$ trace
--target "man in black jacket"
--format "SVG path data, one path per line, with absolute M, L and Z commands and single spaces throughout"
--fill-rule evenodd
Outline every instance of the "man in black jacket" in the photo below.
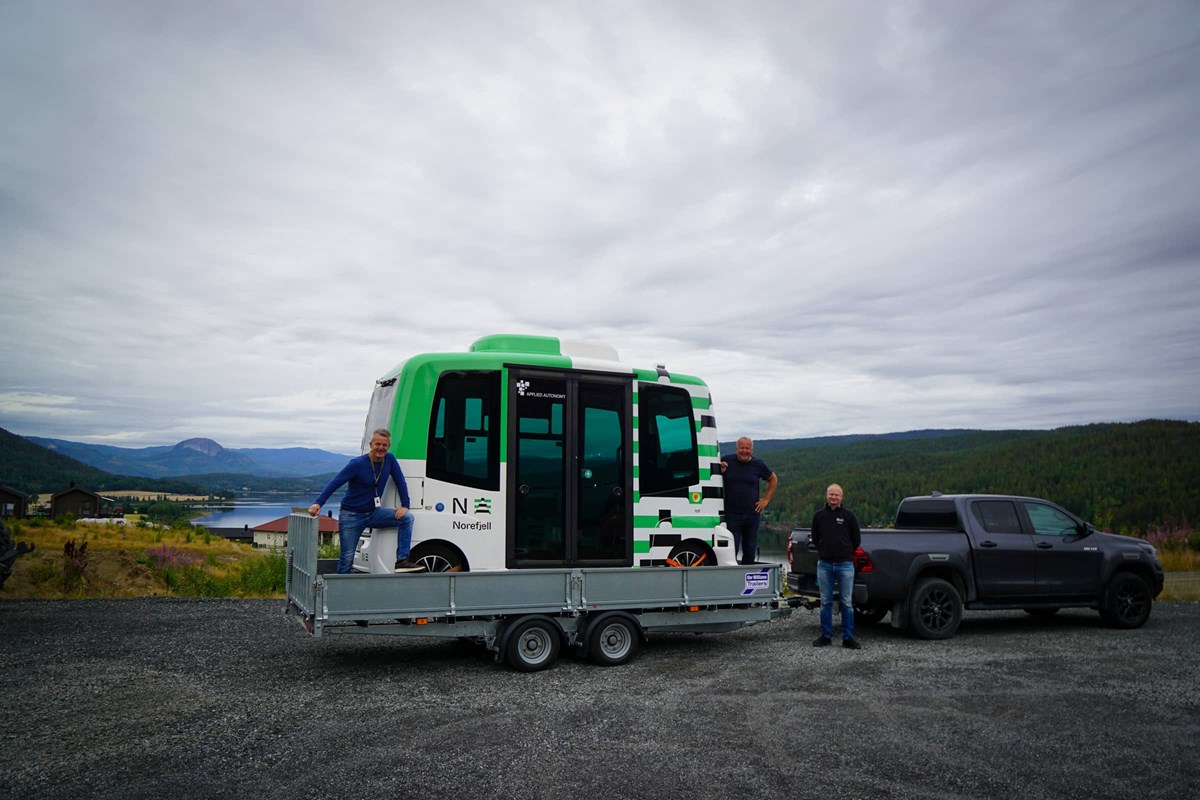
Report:
M 811 537 L 818 554 L 817 574 L 820 597 L 820 619 L 821 635 L 813 641 L 813 646 L 821 647 L 831 644 L 833 631 L 832 622 L 833 589 L 836 582 L 841 610 L 841 627 L 843 648 L 859 649 L 860 645 L 855 638 L 852 600 L 855 570 L 854 557 L 861 541 L 860 526 L 854 514 L 842 506 L 843 492 L 841 485 L 831 484 L 827 489 L 825 506 L 814 515 L 811 525 Z

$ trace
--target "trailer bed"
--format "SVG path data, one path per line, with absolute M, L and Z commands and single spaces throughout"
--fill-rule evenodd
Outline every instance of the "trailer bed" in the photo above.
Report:
M 792 608 L 782 595 L 782 575 L 779 565 L 710 566 L 693 568 L 649 567 L 609 568 L 565 568 L 483 572 L 323 575 L 317 571 L 317 520 L 303 513 L 289 516 L 287 555 L 287 614 L 295 616 L 314 637 L 330 634 L 463 637 L 477 639 L 518 669 L 539 669 L 545 666 L 525 664 L 523 653 L 539 643 L 557 652 L 557 645 L 575 646 L 602 663 L 623 663 L 633 652 L 625 653 L 624 638 L 643 640 L 648 633 L 660 631 L 722 632 L 789 615 Z M 532 644 L 525 648 L 511 638 L 526 636 L 525 629 L 539 629 Z

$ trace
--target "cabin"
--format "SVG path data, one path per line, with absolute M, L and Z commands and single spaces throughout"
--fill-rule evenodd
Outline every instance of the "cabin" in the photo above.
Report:
M 93 518 L 99 516 L 101 508 L 102 498 L 99 494 L 73 486 L 68 489 L 53 495 L 50 504 L 51 515 L 52 519 L 60 519 L 69 515 L 76 519 Z
M 0 518 L 24 518 L 28 512 L 28 496 L 13 487 L 0 485 Z
M 253 543 L 255 547 L 278 548 L 286 547 L 287 541 L 288 516 L 284 516 L 277 519 L 264 523 L 253 528 Z M 338 521 L 330 515 L 323 515 L 318 518 L 319 532 L 319 544 L 328 545 L 337 541 Z

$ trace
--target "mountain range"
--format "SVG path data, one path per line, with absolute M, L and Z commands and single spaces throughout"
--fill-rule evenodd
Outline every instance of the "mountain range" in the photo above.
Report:
M 89 466 L 117 475 L 160 478 L 218 473 L 264 477 L 304 477 L 335 472 L 342 468 L 350 456 L 309 448 L 225 448 L 215 441 L 205 438 L 188 439 L 171 446 L 133 448 L 88 444 L 59 439 L 24 437 L 29 441 Z

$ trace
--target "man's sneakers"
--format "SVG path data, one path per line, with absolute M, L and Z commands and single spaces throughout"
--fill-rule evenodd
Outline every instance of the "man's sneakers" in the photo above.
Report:
M 394 573 L 408 573 L 425 571 L 425 567 L 419 564 L 413 562 L 406 557 L 405 559 L 396 561 L 394 568 Z
M 821 635 L 812 642 L 813 647 L 823 647 L 831 645 L 831 639 L 823 635 Z
M 847 649 L 852 649 L 857 650 L 862 648 L 858 641 L 854 638 L 844 638 L 842 642 L 842 646 Z

